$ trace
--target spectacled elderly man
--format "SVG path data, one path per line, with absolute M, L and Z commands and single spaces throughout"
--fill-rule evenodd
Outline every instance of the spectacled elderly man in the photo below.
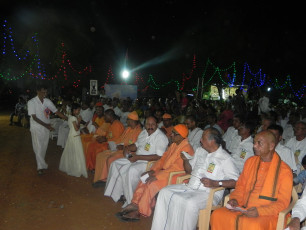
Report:
M 166 135 L 157 127 L 157 121 L 155 117 L 147 117 L 145 124 L 145 129 L 139 135 L 136 142 L 134 144 L 126 146 L 122 153 L 128 157 L 116 160 L 111 164 L 109 172 L 107 179 L 105 191 L 104 196 L 110 196 L 116 203 L 123 194 L 126 200 L 124 207 L 131 202 L 133 195 L 138 183 L 142 173 L 145 172 L 146 167 L 148 161 L 156 161 L 160 159 L 164 153 L 168 145 L 168 139 Z
M 210 188 L 222 186 L 228 188 L 234 188 L 239 175 L 238 170 L 234 164 L 233 159 L 228 152 L 223 149 L 221 145 L 223 141 L 220 132 L 216 129 L 211 127 L 204 130 L 201 141 L 202 147 L 197 149 L 193 158 L 189 160 L 182 154 L 182 158 L 184 161 L 184 168 L 187 173 L 191 173 L 191 177 L 188 184 L 184 184 L 170 185 L 162 189 L 159 193 L 156 204 L 152 226 L 151 230 L 158 230 L 163 229 L 167 230 L 174 229 L 172 230 L 182 229 L 187 230 L 196 229 L 199 210 L 206 207 L 206 201 L 208 198 L 210 192 Z M 213 204 L 215 205 L 219 203 L 223 196 L 223 191 L 219 191 L 215 193 Z

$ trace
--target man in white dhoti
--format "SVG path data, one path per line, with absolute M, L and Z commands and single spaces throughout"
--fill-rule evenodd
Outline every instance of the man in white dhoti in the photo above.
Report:
M 279 155 L 282 161 L 284 161 L 292 170 L 295 175 L 297 171 L 297 168 L 293 152 L 287 147 L 281 144 L 282 140 L 282 138 L 283 128 L 279 125 L 272 125 L 268 127 L 268 131 L 269 130 L 275 135 L 276 139 L 276 146 L 275 150 Z
M 300 222 L 303 222 L 306 218 L 306 188 L 304 188 L 303 194 L 301 198 L 297 201 L 292 210 L 291 220 L 288 226 L 290 230 L 299 230 L 300 228 Z M 306 229 L 305 225 L 302 229 L 302 230 L 306 230 Z
M 108 176 L 104 196 L 110 196 L 116 203 L 123 194 L 126 200 L 126 201 L 123 207 L 130 203 L 133 197 L 134 190 L 135 190 L 140 179 L 142 173 L 145 172 L 148 161 L 155 161 L 161 158 L 166 149 L 168 145 L 168 138 L 161 130 L 157 128 L 157 122 L 156 118 L 152 117 L 147 117 L 145 124 L 145 129 L 139 135 L 136 142 L 133 144 L 125 147 L 123 153 L 127 158 L 118 159 L 112 163 L 109 172 Z M 131 152 L 137 152 L 132 154 Z
M 170 229 L 177 230 L 177 229 L 192 230 L 196 229 L 199 210 L 206 207 L 206 203 L 211 187 L 216 187 L 220 186 L 228 188 L 234 188 L 239 175 L 238 170 L 234 164 L 233 159 L 224 149 L 223 151 L 221 144 L 223 140 L 219 131 L 214 128 L 209 128 L 204 130 L 201 141 L 202 147 L 197 149 L 193 159 L 189 161 L 183 156 L 185 171 L 192 174 L 188 184 L 180 184 L 167 186 L 160 191 L 157 200 L 151 230 Z M 215 193 L 213 204 L 216 205 L 220 202 L 223 196 L 223 191 L 219 191 Z
M 197 148 L 201 146 L 201 145 L 200 141 L 203 133 L 203 131 L 201 128 L 197 127 L 197 123 L 196 118 L 194 115 L 188 115 L 185 120 L 185 123 L 189 130 L 188 139 L 195 152 Z
M 37 86 L 37 96 L 28 101 L 27 105 L 28 109 L 28 114 L 30 117 L 30 129 L 32 140 L 33 149 L 36 157 L 37 166 L 38 174 L 40 175 L 44 174 L 44 170 L 48 167 L 47 163 L 45 161 L 45 157 L 48 145 L 50 132 L 55 129 L 50 125 L 50 115 L 52 111 L 54 113 L 63 119 L 67 120 L 67 117 L 57 110 L 55 106 L 52 101 L 46 98 L 47 94 L 47 86 Z
M 255 129 L 255 125 L 253 122 L 247 121 L 245 123 L 241 125 L 238 129 L 238 134 L 240 138 L 238 145 L 232 147 L 233 151 L 231 154 L 234 159 L 234 163 L 238 169 L 240 174 L 241 174 L 242 170 L 243 170 L 244 164 L 248 158 L 254 156 L 253 145 L 253 139 L 251 135 L 252 135 Z

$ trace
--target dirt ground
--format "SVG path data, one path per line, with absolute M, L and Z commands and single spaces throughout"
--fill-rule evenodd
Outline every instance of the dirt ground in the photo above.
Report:
M 49 168 L 44 176 L 37 176 L 35 157 L 32 148 L 31 137 L 29 129 L 23 127 L 13 126 L 9 126 L 9 112 L 0 111 L 0 116 L 0 221 L 0 230 L 33 230 L 37 229 L 52 230 L 79 230 L 126 229 L 145 230 L 151 228 L 152 217 L 146 218 L 142 217 L 140 221 L 136 223 L 128 223 L 122 222 L 116 218 L 114 214 L 121 210 L 121 203 L 116 203 L 110 198 L 103 195 L 104 188 L 91 188 L 93 176 L 89 174 L 89 178 L 78 178 L 69 176 L 63 173 L 58 170 L 59 163 L 62 152 L 62 148 L 56 145 L 56 139 L 50 140 L 46 156 L 46 161 L 49 165 Z

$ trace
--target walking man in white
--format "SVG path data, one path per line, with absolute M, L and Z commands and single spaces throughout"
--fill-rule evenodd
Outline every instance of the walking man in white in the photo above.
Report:
M 30 117 L 30 128 L 33 148 L 36 158 L 38 174 L 40 175 L 44 174 L 44 170 L 49 167 L 45 161 L 45 157 L 48 145 L 50 132 L 55 129 L 50 125 L 50 115 L 52 111 L 54 113 L 67 121 L 67 117 L 57 110 L 55 106 L 52 101 L 46 98 L 47 94 L 47 86 L 37 86 L 37 96 L 28 101 L 27 108 L 28 106 L 28 114 Z
M 188 184 L 180 184 L 167 186 L 160 191 L 157 200 L 151 230 L 158 230 L 162 229 L 167 230 L 175 230 L 179 229 L 190 230 L 196 229 L 199 210 L 206 207 L 206 203 L 211 187 L 217 187 L 222 186 L 228 188 L 234 188 L 239 175 L 238 170 L 234 164 L 233 159 L 224 149 L 223 151 L 221 144 L 223 140 L 220 132 L 216 129 L 212 127 L 204 130 L 201 141 L 202 148 L 198 148 L 193 159 L 189 160 L 183 156 L 185 172 L 192 174 Z M 215 205 L 219 203 L 223 196 L 223 191 L 219 191 L 215 193 L 213 205 Z
M 104 196 L 110 196 L 116 203 L 123 194 L 126 200 L 126 201 L 123 207 L 130 203 L 133 197 L 134 190 L 136 189 L 142 173 L 145 172 L 146 166 L 148 161 L 155 161 L 161 158 L 166 149 L 168 145 L 168 139 L 166 135 L 157 127 L 157 122 L 156 118 L 152 117 L 147 117 L 145 124 L 145 129 L 139 135 L 136 142 L 134 144 L 126 146 L 123 151 L 123 154 L 128 158 L 122 158 L 117 160 L 112 163 L 109 172 L 108 176 Z M 131 152 L 137 152 L 132 154 Z

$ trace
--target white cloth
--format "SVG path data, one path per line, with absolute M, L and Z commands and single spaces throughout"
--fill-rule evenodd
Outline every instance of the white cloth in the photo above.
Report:
M 258 102 L 258 111 L 259 115 L 261 113 L 266 113 L 270 112 L 271 108 L 270 110 L 269 103 L 269 98 L 265 96 L 264 96 L 260 98 Z
M 104 195 L 109 196 L 116 202 L 119 200 L 121 195 L 125 195 L 126 201 L 124 207 L 131 202 L 135 190 L 140 179 L 141 174 L 146 170 L 147 161 L 143 160 L 139 160 L 133 163 L 132 163 L 127 159 L 123 158 L 115 161 L 111 164 L 106 184 Z M 166 150 L 168 143 L 168 138 L 161 130 L 157 129 L 154 133 L 149 136 L 146 130 L 143 130 L 138 137 L 135 144 L 137 148 L 136 155 L 152 155 L 156 154 L 162 156 Z
M 89 108 L 85 109 L 87 110 L 81 110 L 80 112 L 80 116 L 81 116 L 83 121 L 88 122 L 92 119 L 93 115 L 93 113 L 91 109 Z
M 283 145 L 280 143 L 278 143 L 278 144 L 275 149 L 275 150 L 279 155 L 280 156 L 282 161 L 284 161 L 295 173 L 297 170 L 297 168 L 293 152 L 287 147 Z
M 160 190 L 155 208 L 151 230 L 171 230 L 169 229 L 178 230 L 176 229 L 192 230 L 196 229 L 199 210 L 206 207 L 206 201 L 210 192 L 210 188 L 205 187 L 199 180 L 204 177 L 214 180 L 228 180 L 230 179 L 237 180 L 239 176 L 238 170 L 234 164 L 233 159 L 221 146 L 216 152 L 209 153 L 201 147 L 196 150 L 194 158 L 190 162 L 192 169 L 191 177 L 188 184 L 180 184 L 167 186 Z M 215 193 L 213 204 L 215 205 L 219 203 L 223 196 L 223 191 L 219 191 Z
M 298 162 L 297 163 L 297 173 L 298 175 L 302 166 L 301 162 L 303 158 L 306 154 L 306 137 L 301 141 L 296 140 L 296 138 L 295 136 L 291 138 L 285 145 L 286 146 L 290 149 L 297 158 Z
M 224 134 L 223 137 L 224 142 L 225 140 L 226 145 L 226 149 L 230 151 L 230 150 L 232 146 L 237 144 L 240 140 L 240 136 L 238 134 L 238 130 L 236 129 L 232 126 L 230 126 Z
M 115 114 L 120 118 L 122 116 L 122 112 L 120 108 L 116 106 L 113 110 L 114 110 Z
M 36 115 L 36 117 L 45 123 L 50 124 L 50 113 L 53 112 L 53 113 L 57 112 L 57 109 L 50 99 L 44 98 L 43 103 L 40 100 L 37 96 L 29 100 L 27 104 L 28 114 L 30 117 L 30 129 L 32 140 L 33 149 L 36 157 L 37 169 L 45 169 L 49 167 L 45 161 L 45 157 L 48 145 L 50 132 L 48 129 L 38 123 L 33 119 L 32 115 Z
M 294 218 L 296 217 L 300 219 L 300 222 L 304 221 L 306 217 L 306 189 L 305 187 L 302 195 L 301 198 L 297 201 L 292 210 L 292 217 L 290 218 Z
M 69 132 L 70 129 L 67 121 L 64 121 L 59 127 L 57 142 L 57 145 L 62 147 L 63 148 L 65 147 Z
M 126 127 L 127 127 L 127 117 L 130 112 L 122 112 L 121 117 L 120 115 L 120 120 L 122 124 Z
M 50 125 L 55 129 L 49 133 L 51 134 L 49 135 L 55 135 L 53 134 L 58 135 L 60 125 L 65 121 L 59 118 L 52 118 L 54 119 L 50 119 Z
M 282 136 L 284 144 L 286 144 L 293 136 L 294 138 L 294 132 L 293 128 L 291 124 L 286 124 L 284 128 Z
M 87 178 L 87 172 L 85 158 L 82 145 L 80 134 L 80 130 L 76 131 L 73 125 L 73 122 L 77 122 L 77 118 L 74 116 L 69 116 L 68 120 L 69 130 L 68 138 L 63 152 L 61 157 L 59 166 L 59 170 L 65 172 L 69 175 L 77 177 L 83 176 Z
M 193 149 L 195 152 L 197 148 L 201 146 L 201 145 L 200 141 L 202 137 L 203 131 L 201 128 L 197 127 L 195 128 L 191 131 L 192 130 L 189 130 L 188 139 L 190 144 L 193 148 Z
M 239 171 L 240 175 L 242 171 L 245 163 L 247 159 L 253 156 L 254 156 L 253 145 L 253 139 L 250 135 L 249 137 L 242 141 L 240 140 L 239 146 L 238 144 L 233 152 L 232 151 L 232 156 L 234 160 L 234 162 Z

